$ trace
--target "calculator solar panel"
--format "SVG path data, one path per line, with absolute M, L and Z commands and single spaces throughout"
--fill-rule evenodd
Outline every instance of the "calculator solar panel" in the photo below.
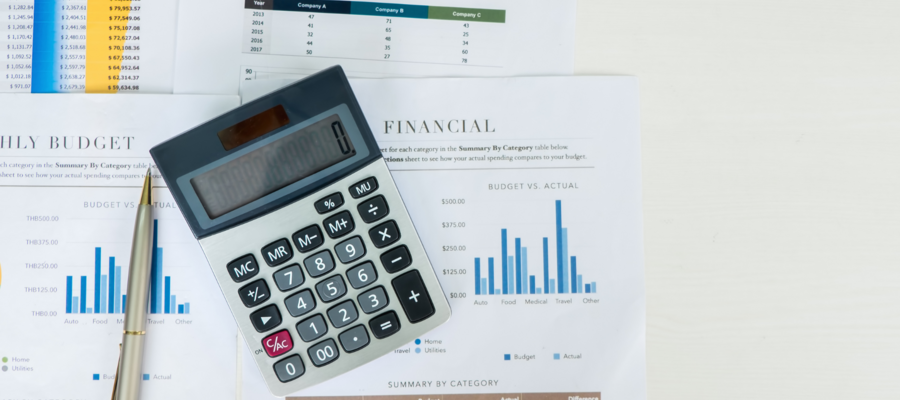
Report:
M 255 100 L 154 147 L 150 152 L 205 254 L 240 329 L 271 392 L 281 397 L 344 373 L 396 349 L 448 320 L 450 307 L 390 173 L 341 68 L 336 66 Z

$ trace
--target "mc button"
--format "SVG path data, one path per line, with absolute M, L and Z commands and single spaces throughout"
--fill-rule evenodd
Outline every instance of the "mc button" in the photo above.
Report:
M 243 282 L 255 276 L 259 271 L 258 265 L 253 255 L 248 254 L 229 263 L 227 266 L 228 273 L 235 282 Z

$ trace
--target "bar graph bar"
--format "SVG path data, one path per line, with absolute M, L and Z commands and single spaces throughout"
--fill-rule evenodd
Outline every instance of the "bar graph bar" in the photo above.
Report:
M 76 290 L 75 277 L 70 275 L 66 277 L 66 314 L 82 313 L 93 314 L 124 314 L 127 294 L 123 293 L 122 280 L 122 266 L 116 264 L 116 257 L 108 256 L 107 274 L 102 274 L 103 256 L 103 251 L 101 247 L 94 247 L 94 285 L 93 290 L 88 290 L 88 276 L 80 276 L 78 288 Z M 180 304 L 176 303 L 176 295 L 171 293 L 171 276 L 163 276 L 163 249 L 158 246 L 158 220 L 154 220 L 153 227 L 153 242 L 151 262 L 151 276 L 149 313 L 154 314 L 190 314 L 190 308 L 187 302 Z M 93 307 L 87 307 L 87 295 L 89 291 L 93 293 Z M 165 301 L 161 297 L 163 293 L 163 279 L 165 283 L 164 289 Z
M 563 226 L 562 200 L 555 200 L 556 278 L 551 278 L 549 247 L 550 237 L 541 238 L 541 255 L 543 280 L 530 273 L 528 267 L 528 243 L 522 238 L 509 236 L 510 232 L 505 227 L 500 230 L 500 255 L 501 267 L 500 272 L 501 288 L 495 287 L 494 257 L 488 257 L 488 269 L 486 275 L 482 270 L 482 257 L 474 258 L 475 295 L 510 295 L 533 294 L 597 293 L 596 282 L 585 282 L 578 270 L 577 257 L 569 254 L 568 228 Z M 542 287 L 537 285 L 543 283 Z

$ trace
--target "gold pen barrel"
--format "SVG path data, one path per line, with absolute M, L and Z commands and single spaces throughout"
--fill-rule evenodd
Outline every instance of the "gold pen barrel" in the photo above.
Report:
M 152 225 L 150 198 L 150 179 L 148 174 L 144 186 L 144 191 L 137 211 L 127 287 L 127 298 L 125 309 L 124 329 L 116 392 L 116 398 L 120 400 L 130 400 L 139 398 L 142 371 L 143 347 L 145 334 L 147 303 L 149 288 L 151 253 L 152 242 L 151 237 Z

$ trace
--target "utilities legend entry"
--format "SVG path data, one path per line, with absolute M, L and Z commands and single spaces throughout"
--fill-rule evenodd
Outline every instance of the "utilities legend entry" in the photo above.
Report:
M 213 119 L 151 149 L 152 156 L 206 256 L 241 331 L 273 395 L 284 396 L 346 372 L 398 348 L 448 320 L 450 308 L 389 171 L 341 68 L 337 65 Z

